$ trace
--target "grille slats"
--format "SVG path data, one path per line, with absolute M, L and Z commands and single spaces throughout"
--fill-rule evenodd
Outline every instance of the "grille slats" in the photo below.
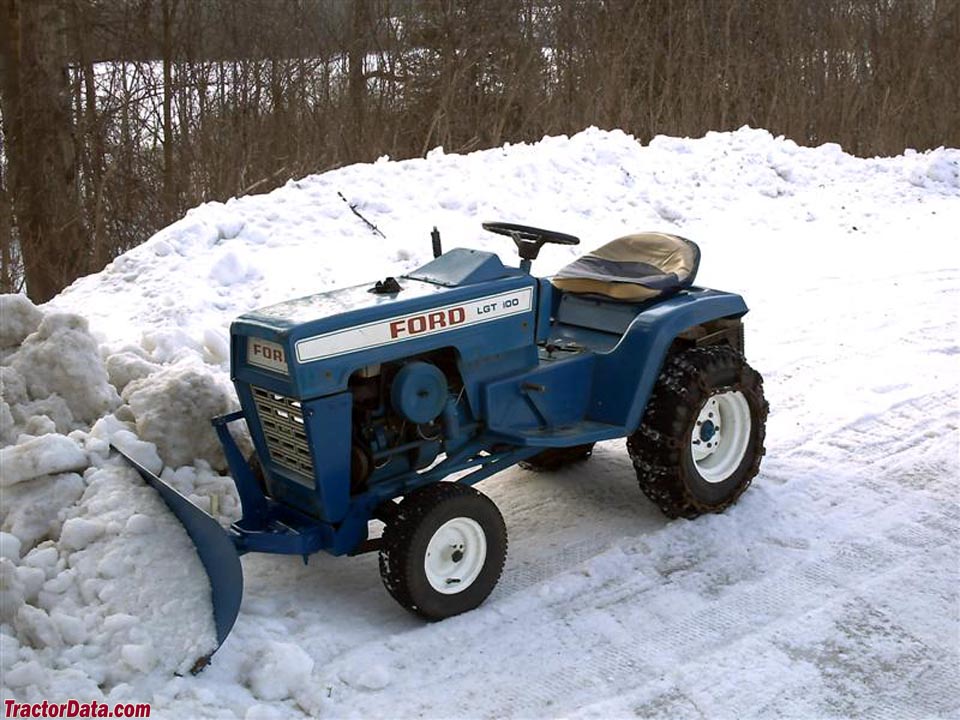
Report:
M 313 466 L 302 413 L 301 402 L 260 388 L 252 387 L 252 393 L 272 461 L 285 468 L 305 476 L 312 481 L 314 476 Z

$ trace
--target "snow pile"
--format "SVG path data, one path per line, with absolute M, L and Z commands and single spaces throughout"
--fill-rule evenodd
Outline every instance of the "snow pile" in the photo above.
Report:
M 58 397 L 69 414 L 70 425 L 88 424 L 115 408 L 118 404 L 117 392 L 107 381 L 107 374 L 99 357 L 98 346 L 89 333 L 86 320 L 76 315 L 51 314 L 44 317 L 35 331 L 27 336 L 11 360 L 10 368 L 24 378 L 28 397 L 36 404 Z M 64 424 L 57 427 L 61 431 L 70 427 Z
M 272 641 L 267 643 L 254 655 L 249 659 L 246 669 L 247 681 L 254 696 L 261 700 L 274 701 L 294 697 L 310 686 L 314 663 L 310 656 L 296 644 Z
M 17 445 L 0 449 L 0 462 L 5 472 L 0 482 L 0 486 L 6 487 L 42 476 L 73 470 L 83 470 L 87 465 L 87 456 L 70 438 L 62 435 L 48 434 L 27 439 Z
M 225 460 L 210 419 L 239 408 L 232 387 L 222 373 L 215 373 L 198 360 L 166 367 L 150 375 L 132 381 L 125 385 L 123 396 L 135 418 L 137 434 L 144 440 L 155 444 L 160 455 L 168 465 L 175 467 L 193 464 L 199 458 L 221 470 L 226 470 Z
M 539 274 L 550 274 L 583 252 L 622 234 L 651 229 L 683 229 L 708 252 L 712 243 L 718 250 L 703 260 L 701 273 L 726 267 L 722 244 L 752 228 L 775 229 L 781 220 L 810 232 L 863 211 L 869 219 L 887 211 L 891 197 L 899 204 L 958 195 L 960 150 L 946 148 L 894 158 L 861 159 L 846 154 L 836 143 L 810 149 L 763 131 L 745 128 L 733 133 L 709 133 L 699 140 L 658 136 L 645 148 L 624 132 L 590 129 L 571 137 L 548 137 L 537 143 L 450 156 L 437 147 L 424 159 L 356 165 L 292 181 L 270 193 L 202 205 L 92 276 L 81 279 L 48 304 L 53 309 L 84 313 L 115 352 L 125 344 L 161 364 L 196 354 L 209 364 L 226 366 L 230 320 L 246 311 L 306 295 L 410 271 L 432 258 L 429 231 L 434 224 L 441 230 L 444 248 L 471 247 L 494 251 L 515 265 L 515 251 L 509 239 L 481 231 L 482 220 L 510 220 L 572 233 L 582 238 L 582 247 L 545 246 L 533 268 Z M 348 202 L 384 232 L 386 239 L 376 235 L 351 212 Z M 836 252 L 858 251 L 863 238 Z M 873 193 L 864 192 L 863 177 L 868 177 Z M 849 199 L 831 191 L 842 186 Z
M 2 505 L 0 509 L 0 580 L 4 684 L 19 695 L 101 697 L 155 669 L 161 674 L 184 671 L 215 647 L 209 583 L 188 536 L 157 495 L 108 450 L 112 440 L 160 471 L 156 447 L 136 438 L 138 414 L 111 386 L 99 346 L 81 316 L 41 312 L 22 296 L 3 296 L 3 446 L 0 450 Z M 174 448 L 202 446 L 181 471 L 167 471 L 185 486 L 223 489 L 224 477 L 199 483 L 198 476 L 216 476 L 207 462 L 205 475 L 194 466 L 205 448 L 192 425 L 171 434 Z M 152 407 L 140 412 L 149 428 L 157 424 Z M 200 371 L 184 370 L 189 383 Z
M 960 275 L 960 150 L 948 148 L 891 158 L 857 159 L 831 143 L 811 149 L 746 127 L 697 139 L 657 137 L 644 147 L 625 133 L 596 131 L 459 156 L 433 150 L 424 159 L 353 166 L 294 181 L 269 194 L 204 205 L 38 309 L 21 297 L 0 298 L 0 420 L 3 505 L 0 514 L 3 696 L 25 701 L 71 697 L 149 700 L 159 715 L 199 717 L 384 716 L 949 716 L 958 713 L 960 513 L 957 508 L 960 343 L 955 302 Z M 229 322 L 248 309 L 408 271 L 431 258 L 430 227 L 439 226 L 445 247 L 479 247 L 516 262 L 512 243 L 479 230 L 485 219 L 523 222 L 580 235 L 581 248 L 545 247 L 533 268 L 541 276 L 614 237 L 643 229 L 675 231 L 696 241 L 704 252 L 697 284 L 743 292 L 748 302 L 746 354 L 765 379 L 770 408 L 767 456 L 754 488 L 724 516 L 667 523 L 640 494 L 622 442 L 602 443 L 584 466 L 551 476 L 510 469 L 482 483 L 504 512 L 512 539 L 502 582 L 483 609 L 428 627 L 405 615 L 380 587 L 375 558 L 245 556 L 246 594 L 235 632 L 200 677 L 171 678 L 213 645 L 208 586 L 188 539 L 156 495 L 108 451 L 112 442 L 227 522 L 240 512 L 208 419 L 237 406 L 229 380 Z M 376 236 L 352 213 L 338 191 L 388 237 Z M 923 238 L 923 252 L 908 251 L 913 238 Z
M 49 500 L 63 507 L 53 522 L 61 528 L 47 532 L 58 539 L 42 541 L 19 558 L 13 552 L 2 561 L 4 585 L 4 663 L 10 667 L 4 682 L 21 694 L 61 695 L 66 687 L 75 695 L 77 682 L 88 697 L 99 697 L 157 667 L 164 673 L 187 671 L 195 660 L 210 652 L 215 645 L 207 579 L 186 533 L 152 490 L 137 482 L 135 473 L 119 464 L 89 468 L 82 479 L 79 475 L 52 477 L 29 500 Z M 15 534 L 20 527 L 15 523 L 10 528 Z
M 0 329 L 0 349 L 7 349 L 19 346 L 28 335 L 36 330 L 43 318 L 43 313 L 32 304 L 29 299 L 21 295 L 2 295 L 0 299 L 0 315 L 3 319 Z
M 53 313 L 45 316 L 23 296 L 0 296 L 0 315 L 3 319 L 2 346 L 3 366 L 0 370 L 0 417 L 3 421 L 2 442 L 11 442 L 20 431 L 36 434 L 38 430 L 52 428 L 64 434 L 92 422 L 120 404 L 117 392 L 107 381 L 107 375 L 100 357 L 98 345 L 89 332 L 86 319 L 74 314 Z
M 113 353 L 106 359 L 105 366 L 109 381 L 121 394 L 133 380 L 140 380 L 159 370 L 161 366 L 150 361 L 143 350 L 137 348 L 137 352 L 129 350 Z
M 918 155 L 912 152 L 908 155 L 917 158 L 917 162 L 909 174 L 910 182 L 920 187 L 936 189 L 942 187 L 960 189 L 960 158 L 956 152 L 948 151 L 941 147 L 935 152 L 930 155 Z

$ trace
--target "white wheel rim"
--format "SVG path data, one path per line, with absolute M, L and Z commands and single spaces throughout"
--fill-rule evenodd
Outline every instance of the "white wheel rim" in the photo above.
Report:
M 433 589 L 442 594 L 455 594 L 466 590 L 478 577 L 483 567 L 487 552 L 487 546 L 485 534 L 481 526 L 475 520 L 465 517 L 457 517 L 446 522 L 436 531 L 429 541 L 424 560 L 424 567 L 427 579 Z
M 749 442 L 752 422 L 749 405 L 745 396 L 739 391 L 725 391 L 710 396 L 701 408 L 690 437 L 691 451 L 694 464 L 701 477 L 708 483 L 719 483 L 728 479 L 737 469 L 745 456 Z

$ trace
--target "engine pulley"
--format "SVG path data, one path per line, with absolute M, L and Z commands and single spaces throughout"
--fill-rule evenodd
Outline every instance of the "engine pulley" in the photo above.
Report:
M 446 377 L 441 370 L 432 364 L 420 361 L 414 361 L 406 364 L 394 377 L 391 390 L 391 400 L 394 410 L 407 420 L 418 424 L 429 423 L 441 414 L 448 397 Z

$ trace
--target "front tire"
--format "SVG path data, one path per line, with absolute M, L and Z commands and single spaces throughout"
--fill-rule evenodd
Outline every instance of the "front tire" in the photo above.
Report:
M 726 346 L 711 346 L 683 351 L 668 358 L 648 403 L 641 426 L 628 440 L 628 449 L 636 470 L 641 490 L 669 517 L 693 518 L 705 513 L 720 513 L 739 499 L 757 473 L 762 456 L 768 406 L 763 394 L 762 379 L 735 350 Z
M 498 582 L 505 560 L 507 548 L 506 528 L 500 512 L 491 500 L 473 488 L 455 483 L 439 483 L 418 490 L 404 498 L 391 522 L 385 527 L 379 559 L 381 576 L 388 593 L 404 607 L 427 620 L 436 621 L 474 609 L 486 599 Z

